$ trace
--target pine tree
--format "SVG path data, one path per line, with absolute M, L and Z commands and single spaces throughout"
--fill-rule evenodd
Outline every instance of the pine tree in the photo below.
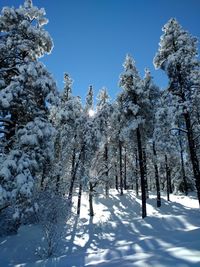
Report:
M 135 63 L 131 57 L 127 54 L 124 64 L 124 72 L 120 76 L 120 85 L 123 89 L 121 96 L 123 108 L 123 112 L 125 113 L 126 122 L 125 123 L 125 133 L 133 137 L 133 134 L 135 134 L 137 145 L 140 170 L 141 181 L 142 201 L 142 218 L 146 217 L 147 213 L 146 212 L 146 185 L 145 174 L 144 157 L 145 141 L 142 129 L 143 129 L 145 121 L 150 113 L 149 97 L 149 93 L 146 89 L 142 80 L 140 77 L 138 72 L 135 66 Z M 148 127 L 147 120 L 145 126 Z
M 192 117 L 193 103 L 192 98 L 194 94 L 196 86 L 196 74 L 199 70 L 199 63 L 197 57 L 198 53 L 197 48 L 197 39 L 193 37 L 186 31 L 182 29 L 182 28 L 176 20 L 177 19 L 170 19 L 167 24 L 163 28 L 164 33 L 161 38 L 159 50 L 154 59 L 154 63 L 156 68 L 160 68 L 166 72 L 169 78 L 169 86 L 168 91 L 172 94 L 175 105 L 179 107 L 180 115 L 184 118 L 190 154 L 191 161 L 197 190 L 197 195 L 200 204 L 200 170 L 195 141 L 194 131 L 192 123 Z
M 109 194 L 109 188 L 110 184 L 109 179 L 109 170 L 110 160 L 109 156 L 110 152 L 109 139 L 110 132 L 109 132 L 111 128 L 110 123 L 110 119 L 112 110 L 112 106 L 109 102 L 109 96 L 106 88 L 102 88 L 99 93 L 98 98 L 97 107 L 97 111 L 96 122 L 98 126 L 99 135 L 101 136 L 101 144 L 104 148 L 103 155 L 103 163 L 105 171 L 105 176 L 104 174 L 102 180 L 103 178 L 105 185 L 105 191 L 107 198 Z
M 90 115 L 88 116 L 93 116 L 94 106 L 94 101 L 93 97 L 94 93 L 93 94 L 93 89 L 92 85 L 90 85 L 88 91 L 86 98 L 85 110 L 86 114 Z
M 55 93 L 56 87 L 55 83 L 51 76 L 42 63 L 38 62 L 38 59 L 45 54 L 51 52 L 53 45 L 51 38 L 48 33 L 42 28 L 47 22 L 44 9 L 39 9 L 32 5 L 32 1 L 26 0 L 23 6 L 16 8 L 3 7 L 0 18 L 1 43 L 0 50 L 0 59 L 1 63 L 0 74 L 0 114 L 5 118 L 12 122 L 12 130 L 9 124 L 5 126 L 7 141 L 5 147 L 5 155 L 0 167 L 0 179 L 1 183 L 0 190 L 0 204 L 1 208 L 14 206 L 16 210 L 15 218 L 20 218 L 22 214 L 26 212 L 26 208 L 31 203 L 32 192 L 37 180 L 36 179 L 43 171 L 45 165 L 53 159 L 53 140 L 54 130 L 52 126 L 48 121 L 48 112 L 47 103 L 51 101 L 52 97 Z
M 149 99 L 152 113 L 152 117 L 151 130 L 149 136 L 149 141 L 151 141 L 152 145 L 152 153 L 150 153 L 150 158 L 154 159 L 153 160 L 154 171 L 155 181 L 157 196 L 157 207 L 161 207 L 161 201 L 160 182 L 159 176 L 158 159 L 157 154 L 156 139 L 154 135 L 156 131 L 156 125 L 157 127 L 156 120 L 156 112 L 159 106 L 160 102 L 160 98 L 161 94 L 159 89 L 154 83 L 149 69 L 145 69 L 144 85 L 145 89 L 149 91 Z
M 66 193 L 68 190 L 68 198 L 70 203 L 71 203 L 75 181 L 77 176 L 78 169 L 80 160 L 79 156 L 81 149 L 80 135 L 79 135 L 82 113 L 82 107 L 81 102 L 79 97 L 73 96 L 72 91 L 72 86 L 73 82 L 69 75 L 65 73 L 64 76 L 64 89 L 60 96 L 58 101 L 57 106 L 53 107 L 51 116 L 57 131 L 56 146 L 56 156 L 57 162 L 56 177 L 56 185 L 57 191 L 62 191 L 62 193 Z M 69 187 L 66 186 L 69 185 Z
M 117 99 L 113 104 L 112 107 L 113 110 L 111 116 L 111 128 L 110 141 L 112 149 L 113 164 L 114 164 L 113 168 L 115 169 L 115 174 L 116 180 L 115 182 L 117 191 L 119 188 L 120 192 L 120 195 L 123 195 L 123 184 L 124 186 L 123 179 L 123 174 L 122 153 L 122 145 L 124 141 L 124 136 L 122 132 L 125 119 L 122 110 L 122 103 L 121 98 L 119 95 Z

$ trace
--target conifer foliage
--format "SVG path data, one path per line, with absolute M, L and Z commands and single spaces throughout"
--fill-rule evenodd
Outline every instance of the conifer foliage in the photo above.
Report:
M 193 121 L 194 97 L 196 94 L 197 89 L 199 85 L 195 76 L 199 75 L 199 68 L 200 64 L 197 58 L 198 53 L 197 48 L 197 39 L 191 36 L 187 31 L 183 30 L 179 23 L 178 23 L 176 19 L 170 19 L 168 23 L 163 27 L 164 34 L 161 38 L 159 51 L 154 59 L 154 63 L 156 67 L 164 70 L 167 74 L 169 78 L 169 86 L 168 90 L 173 97 L 174 104 L 177 108 L 180 114 L 179 116 L 184 120 L 190 154 L 191 161 L 197 190 L 198 199 L 200 204 L 200 172 L 199 161 L 197 155 L 197 151 L 195 141 L 196 140 L 193 123 L 196 123 Z
M 1 137 L 3 149 L 1 156 L 0 179 L 1 183 L 0 188 L 0 204 L 1 210 L 9 206 L 15 206 L 17 216 L 21 216 L 26 210 L 28 201 L 29 205 L 34 186 L 39 176 L 43 171 L 45 165 L 52 160 L 53 142 L 54 129 L 48 120 L 48 113 L 47 102 L 51 100 L 56 90 L 55 83 L 48 71 L 38 59 L 46 53 L 50 53 L 53 46 L 52 39 L 43 27 L 47 22 L 44 9 L 39 9 L 32 4 L 32 1 L 26 0 L 24 4 L 17 9 L 7 7 L 3 8 L 0 18 L 0 29 L 1 33 L 0 38 L 1 61 L 0 78 L 0 114 L 3 120 L 7 119 L 9 123 L 5 123 L 3 129 L 5 134 Z

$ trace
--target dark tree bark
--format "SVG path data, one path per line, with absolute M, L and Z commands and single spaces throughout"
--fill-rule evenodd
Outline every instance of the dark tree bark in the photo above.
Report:
M 196 187 L 197 191 L 197 196 L 199 203 L 199 207 L 200 205 L 200 172 L 199 163 L 197 155 L 197 152 L 194 139 L 193 127 L 192 127 L 190 114 L 186 106 L 183 106 L 183 115 L 185 122 L 187 132 L 187 136 L 190 154 L 191 163 L 192 163 L 193 172 L 195 180 Z M 187 99 L 185 91 L 186 90 L 188 85 L 186 84 L 185 83 L 185 77 L 182 76 L 181 71 L 181 65 L 179 64 L 178 63 L 176 67 L 177 69 L 177 76 L 180 89 L 179 90 L 178 95 L 183 104 L 184 103 L 185 103 Z M 172 93 L 176 94 L 175 92 Z M 175 49 L 175 44 L 174 47 Z
M 141 135 L 139 127 L 138 127 L 136 131 L 137 139 L 138 150 L 139 160 L 140 174 L 141 178 L 141 182 L 142 204 L 142 218 L 145 218 L 147 216 L 146 207 L 146 196 L 145 179 L 145 173 L 143 159 L 143 155 L 142 146 Z
M 14 114 L 11 114 L 11 118 L 10 119 L 4 118 L 0 118 L 0 129 L 1 139 L 3 136 L 4 142 L 4 151 L 5 153 L 9 153 L 9 152 L 12 148 L 15 141 L 15 134 L 17 123 L 18 117 L 16 113 L 12 113 Z
M 189 147 L 190 155 L 193 171 L 194 176 L 195 180 L 195 182 L 197 190 L 197 195 L 199 203 L 200 206 L 200 173 L 199 164 L 197 156 L 195 144 L 194 140 L 193 133 L 190 116 L 188 112 L 186 110 L 184 114 L 185 124 L 186 122 L 187 135 Z
M 81 205 L 82 189 L 82 177 L 84 177 L 85 171 L 85 165 L 84 167 L 85 161 L 85 150 L 83 150 L 81 157 L 82 164 L 81 169 L 80 179 L 79 184 L 78 201 L 77 206 L 77 215 L 80 215 Z
M 60 183 L 60 178 L 61 178 L 59 173 L 56 177 L 56 192 L 59 193 Z
M 138 157 L 137 148 L 135 151 L 135 176 L 136 190 L 136 195 L 138 198 L 139 194 L 139 190 L 138 175 Z
M 76 154 L 76 150 L 74 147 L 72 155 L 71 174 L 71 179 L 70 183 L 69 192 L 68 199 L 72 199 L 74 184 L 76 178 L 75 165 Z
M 44 190 L 45 183 L 45 179 L 48 177 L 50 169 L 50 163 L 51 162 L 47 161 L 43 164 L 43 167 L 41 179 L 40 183 L 41 189 L 42 190 Z M 57 180 L 56 182 L 56 192 L 57 190 Z
M 119 139 L 119 160 L 120 174 L 120 195 L 123 195 L 123 178 L 122 163 L 122 143 Z
M 159 175 L 157 163 L 157 155 L 155 146 L 155 142 L 153 142 L 153 148 L 154 162 L 155 178 L 156 184 L 157 200 L 157 207 L 160 207 L 161 205 L 161 199 L 160 186 Z
M 105 192 L 107 198 L 109 195 L 109 182 L 108 178 L 109 180 L 108 175 L 109 177 L 108 168 L 108 146 L 106 142 L 105 146 L 104 157 L 106 170 L 105 175 L 106 179 L 105 184 Z
M 146 198 L 149 198 L 148 185 L 147 172 L 147 168 L 146 153 L 145 148 L 143 148 L 143 160 L 144 172 L 145 186 L 146 194 Z
M 188 188 L 185 172 L 185 167 L 183 155 L 183 146 L 181 136 L 181 132 L 180 130 L 178 131 L 179 139 L 180 152 L 181 162 L 181 168 L 183 183 L 184 192 L 187 197 L 188 194 Z M 179 127 L 180 129 L 180 126 Z
M 118 176 L 117 165 L 115 162 L 115 185 L 117 191 L 118 189 Z
M 80 215 L 81 204 L 82 190 L 82 183 L 80 180 L 79 187 L 78 198 L 77 211 L 77 215 Z
M 126 147 L 124 147 L 124 154 L 125 152 L 124 159 L 124 189 L 127 190 L 127 160 Z
M 173 192 L 172 188 L 171 175 L 171 169 L 169 165 L 168 164 L 169 170 L 169 176 L 168 174 L 169 180 L 169 191 L 171 195 Z
M 61 139 L 60 141 L 61 137 L 60 132 L 59 132 L 56 137 L 55 144 L 55 160 L 57 164 L 59 164 L 61 160 Z M 60 182 L 61 176 L 60 178 L 60 173 L 59 173 L 58 173 L 55 178 L 57 179 L 55 181 L 56 191 L 58 194 L 60 186 Z M 44 180 L 45 176 L 46 169 L 46 165 L 45 164 L 43 171 L 43 173 L 41 183 L 41 187 L 43 187 Z M 58 171 L 60 172 L 60 170 Z
M 167 201 L 170 201 L 170 172 L 168 164 L 168 159 L 166 153 L 165 156 L 165 163 L 166 173 L 166 177 L 167 189 L 166 187 L 167 193 Z
M 72 201 L 73 191 L 75 181 L 78 168 L 80 164 L 80 160 L 82 156 L 82 154 L 84 151 L 85 147 L 85 143 L 84 143 L 81 148 L 79 155 L 79 156 L 74 167 L 74 171 L 71 176 L 71 180 L 70 185 L 68 197 L 69 206 L 71 206 Z
M 76 154 L 76 150 L 74 147 L 72 155 L 72 159 L 71 172 L 71 177 L 72 177 L 74 172 L 75 166 Z
M 89 182 L 89 214 L 92 218 L 94 216 L 93 203 L 93 193 L 94 189 L 93 191 L 93 186 L 91 182 Z

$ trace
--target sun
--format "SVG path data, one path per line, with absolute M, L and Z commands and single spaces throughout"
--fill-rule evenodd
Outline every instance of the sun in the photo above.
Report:
M 89 117 L 93 117 L 95 115 L 95 111 L 91 109 L 88 111 Z

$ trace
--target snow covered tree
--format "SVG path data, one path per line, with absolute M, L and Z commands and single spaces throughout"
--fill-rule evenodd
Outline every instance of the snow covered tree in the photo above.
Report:
M 64 91 L 62 97 L 62 102 L 64 103 L 70 99 L 71 97 L 72 91 L 72 87 L 73 81 L 67 72 L 66 74 L 65 72 L 64 77 Z
M 94 87 L 90 86 L 86 97 L 85 112 L 85 122 L 83 136 L 84 134 L 85 152 L 85 182 L 87 183 L 89 192 L 89 198 L 90 216 L 94 216 L 93 203 L 93 196 L 95 188 L 99 182 L 99 172 L 96 167 L 98 167 L 101 173 L 101 166 L 95 165 L 98 161 L 100 153 L 99 152 L 99 145 L 101 140 L 101 136 L 99 134 L 98 124 L 96 120 L 96 116 L 97 116 L 94 110 L 93 88 Z
M 78 155 L 81 148 L 79 132 L 80 122 L 82 114 L 82 106 L 79 97 L 73 96 L 72 91 L 72 80 L 69 75 L 65 73 L 64 76 L 64 89 L 60 96 L 57 106 L 53 107 L 51 117 L 57 131 L 56 144 L 56 158 L 57 162 L 56 187 L 58 192 L 64 193 L 68 192 L 70 201 L 71 203 L 72 192 L 73 194 L 74 183 L 77 175 L 78 167 L 76 166 L 80 160 Z
M 176 145 L 174 137 L 170 133 L 170 131 L 173 127 L 175 120 L 176 113 L 174 107 L 170 103 L 170 99 L 165 90 L 160 98 L 160 102 L 156 109 L 154 125 L 153 140 L 153 151 L 154 167 L 158 157 L 159 159 L 159 165 L 163 165 L 163 171 L 160 172 L 160 177 L 162 173 L 163 179 L 163 190 L 166 189 L 167 193 L 168 199 L 169 201 L 169 195 L 171 191 L 170 188 L 170 172 L 171 174 L 170 162 L 169 162 L 173 155 L 176 151 Z M 157 197 L 158 195 L 158 188 L 157 190 Z
M 149 92 L 145 87 L 143 82 L 139 75 L 139 74 L 135 66 L 135 63 L 131 57 L 131 56 L 127 55 L 124 64 L 123 63 L 124 68 L 124 72 L 120 76 L 120 80 L 119 85 L 123 88 L 123 92 L 121 94 L 121 99 L 126 120 L 124 130 L 124 134 L 127 135 L 132 136 L 136 133 L 136 139 L 139 158 L 140 173 L 141 179 L 142 203 L 142 218 L 146 217 L 146 182 L 144 160 L 144 154 L 143 152 L 145 148 L 144 139 L 145 135 L 144 134 L 144 124 L 146 129 L 148 128 L 147 120 L 149 116 L 150 112 L 149 96 Z
M 157 194 L 157 207 L 160 207 L 161 205 L 160 185 L 159 173 L 158 162 L 157 151 L 156 144 L 156 140 L 154 134 L 154 133 L 156 129 L 156 122 L 155 115 L 160 103 L 160 96 L 161 94 L 159 89 L 154 83 L 149 69 L 145 69 L 145 75 L 143 81 L 145 89 L 145 91 L 149 91 L 149 98 L 152 115 L 152 123 L 150 124 L 151 128 L 151 129 L 148 140 L 152 144 L 148 146 L 149 151 L 152 146 L 151 151 L 152 152 L 148 151 L 147 152 L 149 155 L 150 153 L 149 158 L 152 159 L 152 164 L 154 168 L 155 183 Z M 152 174 L 149 175 L 152 176 Z
M 112 110 L 112 106 L 109 102 L 109 96 L 106 88 L 102 88 L 100 91 L 98 96 L 97 109 L 96 121 L 99 132 L 99 134 L 101 137 L 101 144 L 104 148 L 103 157 L 103 164 L 105 171 L 102 179 L 104 180 L 105 186 L 105 191 L 107 198 L 109 194 L 110 181 L 109 183 L 109 167 L 110 163 L 109 158 L 109 138 L 111 126 L 110 125 L 110 119 Z
M 168 91 L 172 94 L 175 105 L 178 106 L 180 114 L 183 118 L 185 122 L 186 131 L 192 166 L 197 190 L 197 195 L 200 204 L 200 172 L 199 161 L 197 155 L 197 151 L 195 141 L 194 129 L 192 121 L 192 111 L 194 106 L 193 101 L 193 97 L 195 93 L 196 89 L 196 76 L 199 71 L 199 62 L 197 58 L 198 54 L 197 47 L 197 39 L 191 36 L 187 31 L 183 30 L 179 23 L 172 17 L 163 28 L 164 33 L 160 41 L 160 46 L 159 50 L 154 59 L 154 63 L 156 68 L 160 68 L 166 72 L 169 78 L 169 86 Z
M 92 85 L 90 85 L 88 91 L 86 98 L 85 110 L 86 114 L 90 115 L 88 116 L 93 116 L 94 114 L 94 96 L 93 98 L 94 92 L 93 94 L 93 89 Z
M 39 9 L 32 5 L 32 1 L 26 0 L 24 4 L 18 8 L 3 7 L 0 17 L 0 55 L 0 115 L 12 122 L 12 131 L 9 124 L 5 126 L 6 134 L 5 154 L 0 167 L 0 208 L 8 207 L 12 206 L 16 207 L 15 219 L 21 217 L 25 212 L 27 207 L 30 203 L 33 189 L 38 180 L 37 178 L 43 171 L 45 164 L 52 160 L 53 142 L 54 129 L 48 121 L 48 110 L 47 103 L 50 103 L 52 98 L 56 91 L 56 86 L 54 81 L 51 76 L 42 63 L 38 62 L 38 58 L 51 51 L 53 46 L 51 36 L 42 28 L 47 22 L 44 9 Z
M 116 171 L 114 172 L 115 178 L 115 182 L 117 191 L 119 188 L 120 192 L 120 195 L 123 195 L 123 189 L 124 185 L 123 180 L 123 176 L 122 147 L 124 140 L 124 136 L 122 132 L 124 124 L 125 119 L 122 110 L 122 104 L 120 95 L 119 95 L 116 101 L 113 103 L 112 108 L 112 112 L 110 121 L 111 123 L 111 130 L 110 139 L 112 158 L 113 158 L 112 163 L 112 168 Z

